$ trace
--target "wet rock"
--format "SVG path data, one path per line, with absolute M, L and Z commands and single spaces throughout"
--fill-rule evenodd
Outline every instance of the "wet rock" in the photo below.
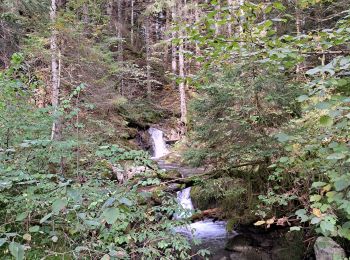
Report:
M 239 252 L 245 252 L 253 250 L 255 248 L 252 246 L 256 245 L 256 241 L 252 238 L 250 236 L 244 235 L 239 234 L 228 240 L 228 241 L 225 248 L 227 250 Z
M 345 258 L 346 258 L 346 256 L 345 252 L 333 239 L 326 237 L 318 237 L 314 245 L 314 249 L 316 257 L 316 260 L 330 260 L 337 259 L 341 260 Z

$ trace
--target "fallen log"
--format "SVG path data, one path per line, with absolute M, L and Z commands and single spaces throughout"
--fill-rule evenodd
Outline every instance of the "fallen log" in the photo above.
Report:
M 220 217 L 221 211 L 219 208 L 212 208 L 214 209 L 210 209 L 204 210 L 199 213 L 195 214 L 191 216 L 191 221 L 195 221 L 200 220 L 207 218 L 212 218 L 216 219 Z

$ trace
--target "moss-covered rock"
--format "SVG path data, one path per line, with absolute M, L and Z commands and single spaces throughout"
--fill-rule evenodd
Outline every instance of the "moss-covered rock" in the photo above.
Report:
M 345 250 L 341 248 L 339 244 L 336 243 L 333 239 L 326 237 L 318 237 L 314 245 L 314 249 L 316 257 L 317 260 L 325 260 L 342 259 L 346 258 Z

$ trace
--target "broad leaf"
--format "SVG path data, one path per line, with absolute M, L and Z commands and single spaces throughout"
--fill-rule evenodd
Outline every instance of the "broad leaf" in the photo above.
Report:
M 16 260 L 23 260 L 24 258 L 24 246 L 20 244 L 15 242 L 11 242 L 9 246 L 9 250 L 12 256 L 14 256 Z

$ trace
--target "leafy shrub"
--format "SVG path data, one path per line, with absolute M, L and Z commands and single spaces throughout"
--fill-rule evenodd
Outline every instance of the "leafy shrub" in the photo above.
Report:
M 49 139 L 52 120 L 50 109 L 38 109 L 30 101 L 36 86 L 31 84 L 27 77 L 22 55 L 14 55 L 11 69 L 0 74 L 0 123 L 1 127 L 0 174 L 0 258 L 7 258 L 11 255 L 17 259 L 37 259 L 50 256 L 55 257 L 83 259 L 127 259 L 131 258 L 144 259 L 188 259 L 191 246 L 188 241 L 179 234 L 174 233 L 174 227 L 184 224 L 184 220 L 172 220 L 172 216 L 178 208 L 178 203 L 172 194 L 157 191 L 157 199 L 161 199 L 161 205 L 154 198 L 154 194 L 148 191 L 146 186 L 158 184 L 159 180 L 150 174 L 141 176 L 139 181 L 120 184 L 94 172 L 101 170 L 95 167 L 101 162 L 118 165 L 125 161 L 130 161 L 135 165 L 147 166 L 153 173 L 153 166 L 148 154 L 143 151 L 134 151 L 114 144 L 98 145 L 82 140 L 75 134 L 76 130 L 84 127 L 79 124 L 74 124 L 65 129 L 65 139 L 56 142 Z M 62 115 L 68 121 L 74 119 L 80 111 L 68 100 L 61 103 L 65 106 Z

